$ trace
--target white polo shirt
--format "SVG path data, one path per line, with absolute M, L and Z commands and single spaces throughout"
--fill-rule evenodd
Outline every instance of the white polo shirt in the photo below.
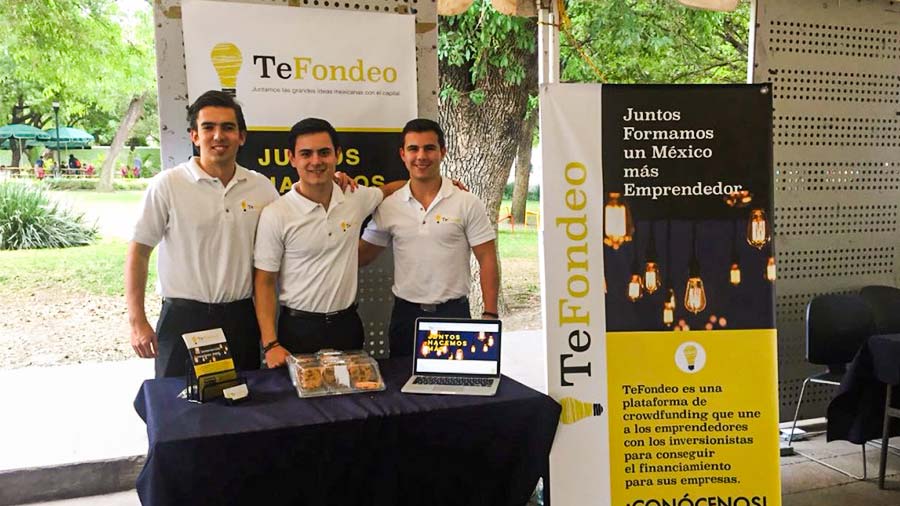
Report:
M 271 272 L 279 272 L 279 303 L 290 308 L 310 312 L 325 313 L 345 309 L 356 301 L 358 269 L 358 239 L 362 223 L 384 199 L 380 189 L 361 186 L 354 191 L 342 193 L 339 187 L 334 183 L 329 209 L 302 196 L 296 183 L 291 190 L 264 210 L 259 222 L 254 263 L 256 268 Z
M 481 201 L 474 195 L 454 187 L 450 179 L 443 177 L 440 191 L 427 210 L 412 196 L 408 183 L 385 200 L 378 208 L 363 235 L 363 240 L 385 248 L 392 243 L 394 258 L 394 283 L 392 289 L 396 296 L 412 302 L 424 304 L 437 304 L 468 295 L 471 272 L 469 263 L 471 248 L 495 239 L 496 235 Z
M 158 274 L 157 291 L 163 298 L 183 298 L 209 303 L 231 302 L 251 297 L 254 240 L 256 228 L 262 209 L 279 197 L 270 180 L 261 174 L 238 166 L 227 187 L 201 169 L 195 157 L 188 161 L 153 177 L 144 196 L 142 212 L 134 230 L 133 241 L 152 247 L 159 245 L 157 264 Z

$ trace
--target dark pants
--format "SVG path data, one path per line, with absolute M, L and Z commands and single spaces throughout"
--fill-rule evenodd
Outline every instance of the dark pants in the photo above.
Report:
M 319 313 L 303 313 L 294 311 L 282 306 L 278 322 L 278 342 L 286 349 L 293 354 L 306 353 L 313 353 L 321 349 L 329 348 L 340 350 L 351 350 L 362 349 L 364 340 L 364 332 L 363 325 L 354 305 L 350 308 L 332 316 Z
M 158 338 L 158 355 L 155 361 L 156 377 L 186 376 L 188 372 L 188 352 L 181 334 L 218 328 L 223 329 L 236 370 L 251 370 L 260 368 L 260 335 L 252 299 L 248 299 L 222 304 L 210 304 L 182 299 L 165 299 L 163 303 L 156 330 Z
M 390 356 L 412 356 L 415 337 L 415 320 L 420 317 L 471 318 L 469 302 L 465 296 L 434 306 L 434 311 L 429 311 L 420 304 L 414 303 L 395 297 L 389 329 L 390 343 Z

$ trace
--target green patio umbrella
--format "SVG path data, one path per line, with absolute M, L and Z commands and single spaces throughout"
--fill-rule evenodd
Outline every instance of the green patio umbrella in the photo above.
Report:
M 50 138 L 50 136 L 45 132 L 33 126 L 22 124 L 11 124 L 0 127 L 0 139 L 4 140 L 11 139 L 38 140 L 42 141 Z
M 64 150 L 82 148 L 89 148 L 95 139 L 94 136 L 80 129 L 71 127 L 59 127 L 59 146 L 57 146 L 57 139 L 56 128 L 50 128 L 42 132 L 47 136 L 43 142 L 46 147 L 50 149 L 62 149 Z
M 0 127 L 0 140 L 4 141 L 0 145 L 0 149 L 10 149 L 13 139 L 17 142 L 21 151 L 40 143 L 49 138 L 49 135 L 43 131 L 33 126 L 22 124 L 11 124 Z

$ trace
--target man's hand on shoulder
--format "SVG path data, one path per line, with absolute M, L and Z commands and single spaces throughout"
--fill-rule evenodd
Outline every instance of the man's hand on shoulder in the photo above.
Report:
M 463 184 L 460 180 L 452 179 L 451 181 L 453 185 L 462 191 L 468 192 L 469 191 L 468 187 Z
M 346 190 L 348 186 L 353 193 L 359 186 L 355 180 L 345 173 L 341 171 L 336 171 L 334 177 L 334 181 L 340 188 L 342 192 Z

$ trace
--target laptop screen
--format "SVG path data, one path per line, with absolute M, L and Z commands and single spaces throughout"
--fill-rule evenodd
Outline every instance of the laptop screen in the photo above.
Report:
M 496 320 L 432 319 L 420 318 L 416 321 L 415 358 L 415 374 L 436 374 L 457 376 L 464 375 L 499 376 L 501 322 Z

